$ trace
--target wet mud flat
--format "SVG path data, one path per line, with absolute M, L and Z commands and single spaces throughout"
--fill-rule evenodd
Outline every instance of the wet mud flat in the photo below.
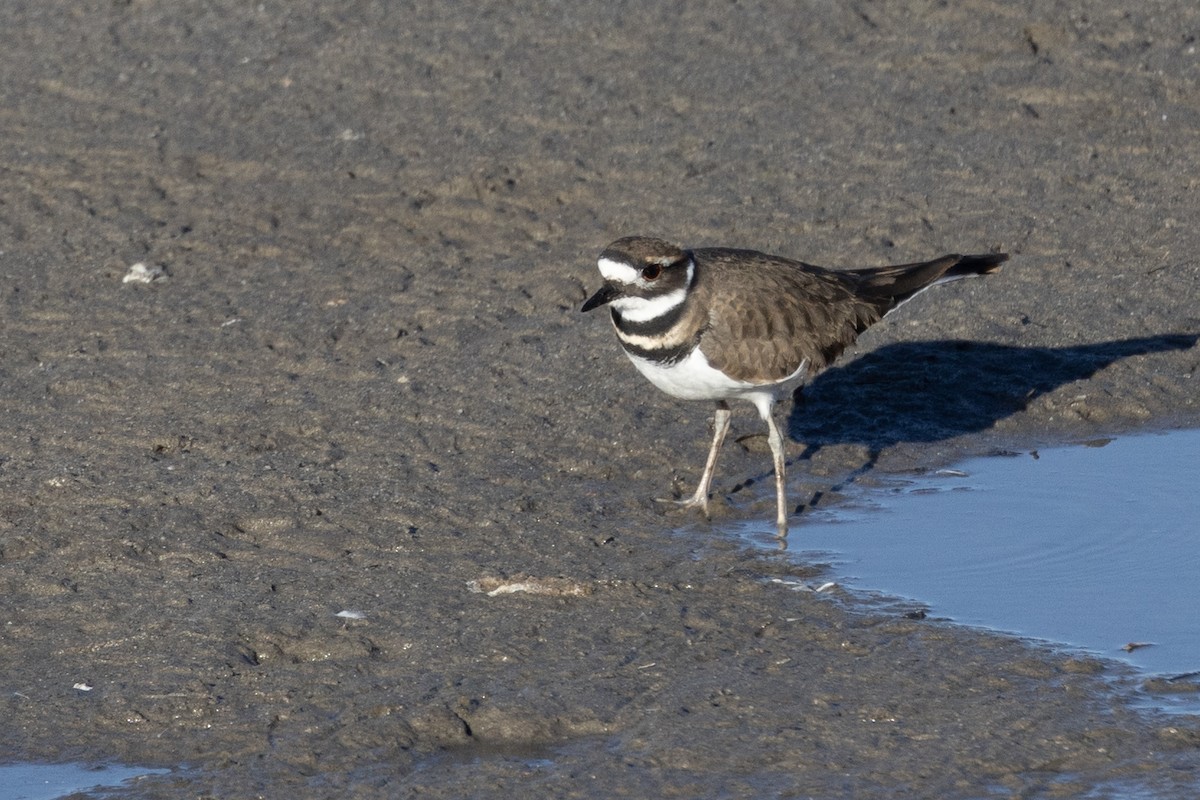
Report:
M 761 249 L 846 268 L 993 247 L 1014 254 L 1000 275 L 939 289 L 913 302 L 810 387 L 788 420 L 797 503 L 836 503 L 842 482 L 979 453 L 1156 427 L 1198 425 L 1196 208 L 1198 12 L 1186 2 L 1152 15 L 1099 2 L 1085 13 L 994 3 L 836 10 L 693 5 L 677 10 L 351 5 L 131 2 L 7 5 L 0 13 L 0 347 L 0 677 L 0 758 L 7 762 L 108 761 L 179 769 L 123 790 L 125 796 L 492 796 L 509 788 L 544 796 L 1060 796 L 1134 788 L 1192 797 L 1200 764 L 1200 723 L 1134 711 L 1120 666 L 1030 647 L 1019 641 L 792 590 L 822 581 L 822 569 L 751 551 L 693 518 L 667 516 L 651 499 L 694 481 L 706 444 L 705 408 L 656 396 L 625 362 L 605 324 L 578 314 L 601 246 L 630 232 Z M 717 474 L 717 521 L 769 518 L 772 499 L 752 415 L 741 412 Z

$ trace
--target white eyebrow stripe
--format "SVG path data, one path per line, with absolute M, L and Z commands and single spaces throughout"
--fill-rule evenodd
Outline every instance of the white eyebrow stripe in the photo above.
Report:
M 640 271 L 626 263 L 605 258 L 600 258 L 598 262 L 598 268 L 604 279 L 611 282 L 622 284 L 632 284 L 638 281 L 640 277 Z

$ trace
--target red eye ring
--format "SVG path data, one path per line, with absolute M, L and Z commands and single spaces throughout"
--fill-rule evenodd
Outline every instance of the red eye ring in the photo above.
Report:
M 655 264 L 651 264 L 644 267 L 641 272 L 641 275 L 644 280 L 651 281 L 657 280 L 660 276 L 662 271 L 662 266 Z

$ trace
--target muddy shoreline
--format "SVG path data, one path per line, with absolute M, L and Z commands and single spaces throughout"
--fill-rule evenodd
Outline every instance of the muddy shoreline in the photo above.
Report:
M 1200 721 L 1134 711 L 1138 681 L 1119 666 L 791 589 L 822 572 L 744 548 L 696 518 L 666 515 L 651 499 L 694 482 L 707 442 L 706 409 L 653 394 L 624 359 L 605 321 L 579 314 L 600 248 L 621 235 L 650 233 L 698 245 L 750 246 L 840 268 L 996 248 L 1013 254 L 1001 274 L 932 291 L 868 334 L 788 412 L 793 499 L 834 503 L 840 480 L 945 464 L 961 456 L 1200 423 L 1197 195 L 1200 13 L 1184 2 L 1151 14 L 1097 2 L 1087 13 L 974 1 L 944 9 L 913 3 L 840 9 L 704 4 L 666 11 L 533 4 L 522 9 L 383 4 L 102 2 L 7 6 L 0 14 L 0 291 L 3 295 L 0 425 L 0 761 L 103 760 L 178 768 L 121 796 L 490 797 L 509 790 L 542 797 L 1051 797 L 1149 787 L 1163 797 L 1192 797 L 1200 766 Z M 760 442 L 752 436 L 722 455 L 715 520 L 769 518 L 772 499 Z M 164 271 L 153 283 L 122 280 L 136 262 Z M 733 437 L 758 430 L 745 409 L 735 412 Z

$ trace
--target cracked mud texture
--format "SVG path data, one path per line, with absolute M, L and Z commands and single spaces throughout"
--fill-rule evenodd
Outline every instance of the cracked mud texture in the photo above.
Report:
M 840 268 L 999 248 L 1013 254 L 1002 273 L 933 290 L 869 333 L 788 412 L 793 496 L 800 506 L 854 474 L 927 467 L 970 454 L 1198 423 L 1200 16 L 1195 4 L 927 3 L 618 5 L 56 0 L 0 7 L 0 413 L 0 760 L 112 760 L 180 769 L 122 790 L 126 797 L 494 797 L 505 791 L 544 797 L 1106 797 L 1128 787 L 1193 797 L 1200 763 L 1200 723 L 1132 711 L 1137 679 L 1110 663 L 790 589 L 822 571 L 746 550 L 720 533 L 720 520 L 770 520 L 772 497 L 760 440 L 725 447 L 715 485 L 717 525 L 665 513 L 651 498 L 690 488 L 707 447 L 706 407 L 660 396 L 626 362 L 606 321 L 579 314 L 600 248 L 624 234 L 660 235 L 690 245 L 748 246 Z M 154 283 L 122 282 L 134 263 L 166 271 Z M 735 413 L 734 436 L 757 433 L 753 413 Z

